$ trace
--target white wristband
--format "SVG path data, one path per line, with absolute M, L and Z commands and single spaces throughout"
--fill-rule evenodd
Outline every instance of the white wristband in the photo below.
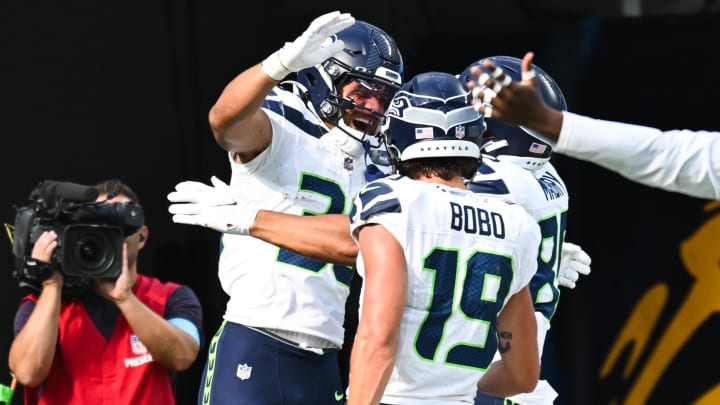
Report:
M 266 58 L 261 64 L 262 69 L 269 77 L 278 82 L 284 79 L 287 75 L 291 73 L 290 69 L 283 65 L 279 57 L 280 49 Z

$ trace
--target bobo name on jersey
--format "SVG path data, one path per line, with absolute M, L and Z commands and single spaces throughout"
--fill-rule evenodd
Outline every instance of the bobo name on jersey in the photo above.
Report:
M 477 234 L 487 236 L 493 236 L 499 239 L 505 239 L 505 227 L 504 220 L 501 214 L 494 212 L 490 212 L 482 208 L 468 205 L 463 205 L 451 201 L 450 206 L 452 214 L 450 228 L 456 231 L 463 231 L 469 234 Z

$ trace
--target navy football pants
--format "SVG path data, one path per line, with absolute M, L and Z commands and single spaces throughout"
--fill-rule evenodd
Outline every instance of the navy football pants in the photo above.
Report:
M 344 403 L 344 393 L 341 383 L 337 350 L 325 350 L 323 355 L 289 345 L 245 326 L 224 321 L 210 344 L 208 357 L 201 382 L 198 398 L 198 405 L 230 405 L 241 404 L 264 405 L 335 405 Z

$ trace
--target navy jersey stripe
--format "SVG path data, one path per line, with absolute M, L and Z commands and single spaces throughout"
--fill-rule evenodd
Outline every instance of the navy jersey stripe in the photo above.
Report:
M 289 107 L 286 107 L 281 101 L 273 100 L 269 100 L 266 98 L 262 105 L 262 107 L 281 115 L 291 123 L 307 133 L 317 138 L 319 138 L 327 132 L 327 129 L 320 125 L 315 124 L 305 119 L 305 118 L 301 112 Z
M 503 180 L 488 180 L 468 183 L 468 188 L 472 191 L 477 193 L 492 194 L 509 194 L 509 191 Z
M 486 164 L 482 163 L 478 168 L 478 172 L 481 174 L 490 174 L 495 173 L 495 170 L 491 167 Z
M 386 213 L 397 213 L 401 212 L 401 205 L 398 199 L 393 198 L 388 200 L 382 201 L 375 204 L 371 207 L 367 208 L 362 211 L 360 216 L 361 220 L 365 220 L 369 217 L 376 214 L 385 212 Z

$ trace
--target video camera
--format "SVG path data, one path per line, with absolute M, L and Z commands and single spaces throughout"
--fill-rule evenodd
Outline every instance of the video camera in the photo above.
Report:
M 21 287 L 28 287 L 37 291 L 42 290 L 42 282 L 50 276 L 57 268 L 64 274 L 63 293 L 75 293 L 86 290 L 93 278 L 117 278 L 121 272 L 124 237 L 135 232 L 144 225 L 144 214 L 140 204 L 128 202 L 108 203 L 104 201 L 95 201 L 99 194 L 95 187 L 72 183 L 47 180 L 39 183 L 33 190 L 24 205 L 17 206 L 14 225 L 12 250 L 15 260 L 14 278 L 18 279 Z M 31 258 L 32 247 L 42 233 L 51 230 L 58 234 L 57 246 L 48 265 Z

